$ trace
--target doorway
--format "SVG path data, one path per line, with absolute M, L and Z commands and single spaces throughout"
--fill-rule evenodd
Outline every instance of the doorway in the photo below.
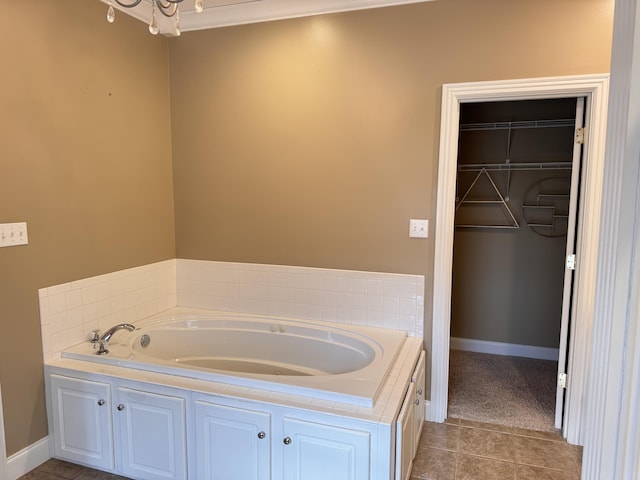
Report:
M 465 103 L 460 106 L 452 291 L 448 416 L 535 430 L 551 431 L 561 425 L 564 389 L 556 389 L 558 373 L 564 373 L 566 352 L 570 308 L 571 292 L 572 275 L 565 275 L 565 255 L 575 251 L 576 211 L 582 147 L 575 134 L 583 128 L 584 98 L 568 98 Z
M 451 305 L 451 278 L 452 272 L 457 163 L 460 105 L 466 103 L 494 101 L 581 97 L 586 97 L 586 118 L 588 130 L 584 146 L 584 167 L 581 191 L 579 241 L 576 248 L 580 268 L 576 272 L 573 293 L 573 310 L 577 321 L 572 322 L 568 352 L 567 386 L 562 435 L 571 443 L 581 444 L 583 440 L 584 408 L 583 402 L 586 382 L 586 368 L 590 352 L 600 218 L 608 88 L 608 74 L 444 85 L 442 95 L 442 112 L 438 175 L 431 343 L 431 389 L 427 415 L 430 421 L 443 422 L 447 417 Z

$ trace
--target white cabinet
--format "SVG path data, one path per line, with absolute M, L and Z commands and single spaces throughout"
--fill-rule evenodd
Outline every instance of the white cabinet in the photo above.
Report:
M 129 477 L 145 480 L 169 479 L 187 480 L 185 409 L 187 401 L 183 398 L 132 389 L 101 381 L 51 374 L 49 378 L 50 418 L 55 457 L 104 470 L 120 473 Z
M 415 410 L 414 421 L 414 434 L 413 457 L 416 454 L 425 418 L 426 411 L 425 408 L 425 386 L 426 382 L 425 373 L 425 352 L 422 351 L 412 377 L 412 381 L 415 385 L 415 389 L 414 406 Z
M 318 421 L 310 421 L 287 414 L 288 410 L 275 405 L 247 402 L 238 403 L 232 400 L 202 396 L 194 402 L 195 439 L 196 449 L 196 479 L 201 480 L 267 480 L 271 479 L 298 480 L 369 480 L 371 432 L 329 424 L 329 418 L 314 416 Z
M 268 412 L 217 404 L 205 401 L 195 401 L 195 408 L 196 478 L 210 480 L 267 480 L 271 478 L 271 416 Z
M 396 425 L 396 480 L 408 480 L 410 476 L 411 468 L 414 455 L 414 447 L 415 437 L 414 433 L 415 427 L 415 417 L 416 413 L 415 404 L 415 391 L 416 393 L 415 383 L 411 382 L 398 417 Z
M 51 400 L 51 406 L 50 413 L 53 432 L 54 456 L 74 462 L 92 466 L 102 469 L 110 470 L 114 468 L 110 385 L 106 383 L 88 381 L 54 374 L 50 376 Z
M 284 480 L 365 480 L 369 478 L 371 432 L 315 423 L 295 418 L 285 417 L 283 421 L 283 460 Z
M 185 399 L 122 387 L 117 389 L 115 417 L 118 432 L 119 450 L 121 454 L 121 465 L 120 472 L 127 477 L 150 479 L 164 479 L 187 480 L 186 449 Z
M 412 375 L 410 384 L 405 396 L 396 424 L 396 467 L 395 480 L 409 480 L 412 462 L 417 450 L 425 417 L 425 352 L 422 351 Z

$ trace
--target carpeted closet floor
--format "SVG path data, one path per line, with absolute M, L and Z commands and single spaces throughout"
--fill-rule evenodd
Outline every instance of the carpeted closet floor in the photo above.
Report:
M 554 431 L 554 426 L 557 362 L 552 361 L 451 350 L 450 354 L 448 415 L 449 417 L 541 431 Z

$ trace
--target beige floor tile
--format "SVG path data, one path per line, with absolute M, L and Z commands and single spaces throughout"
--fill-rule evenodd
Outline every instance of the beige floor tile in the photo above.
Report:
M 41 470 L 35 469 L 20 477 L 18 480 L 68 480 L 64 478 L 66 477 L 61 477 L 52 473 Z
M 456 451 L 458 445 L 459 427 L 455 425 L 426 422 L 423 427 L 420 446 L 424 446 L 449 450 Z
M 473 421 L 461 419 L 460 421 L 460 425 L 463 426 L 477 428 L 488 430 L 497 431 L 505 433 L 512 433 L 513 428 L 508 426 L 502 425 L 492 424 L 483 422 Z
M 545 468 L 526 465 L 518 465 L 518 480 L 580 480 L 580 475 L 576 472 L 565 472 L 558 470 L 554 470 Z
M 455 480 L 516 480 L 517 476 L 515 463 L 486 458 L 471 456 L 469 455 L 459 454 L 457 458 L 456 473 Z
M 571 445 L 561 442 L 539 439 L 530 437 L 514 436 L 516 458 L 517 464 L 535 466 L 577 473 L 576 463 L 574 459 L 574 452 Z
M 561 441 L 565 441 L 562 437 L 561 432 L 558 430 L 551 432 L 539 431 L 517 428 L 513 428 L 512 433 L 516 435 L 527 436 L 536 438 L 540 438 L 550 440 Z
M 454 480 L 455 476 L 456 453 L 452 451 L 425 447 L 415 457 L 411 473 L 411 478 L 417 480 Z
M 38 467 L 38 470 L 51 473 L 58 476 L 69 479 L 72 479 L 76 476 L 82 471 L 87 470 L 83 467 L 75 464 L 52 458 L 47 461 Z
M 460 427 L 460 431 L 458 447 L 458 452 L 508 461 L 515 461 L 513 442 L 513 436 L 509 434 L 495 431 L 474 428 Z
M 127 478 L 118 475 L 100 471 L 87 469 L 86 471 L 81 473 L 76 477 L 72 480 L 128 480 Z

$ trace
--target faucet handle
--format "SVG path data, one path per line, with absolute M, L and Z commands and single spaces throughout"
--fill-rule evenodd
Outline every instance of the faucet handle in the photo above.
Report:
M 89 340 L 90 342 L 94 344 L 94 348 L 95 348 L 95 344 L 99 341 L 101 334 L 101 330 L 99 329 L 94 329 L 88 334 Z

